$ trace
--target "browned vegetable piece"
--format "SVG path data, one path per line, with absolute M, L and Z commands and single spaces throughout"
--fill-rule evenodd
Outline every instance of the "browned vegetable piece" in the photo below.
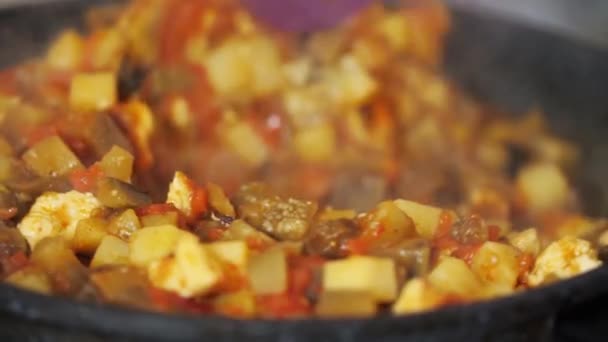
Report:
M 128 243 L 117 237 L 112 235 L 106 235 L 101 241 L 90 263 L 90 268 L 94 269 L 95 268 L 107 265 L 119 265 L 128 264 L 129 260 L 129 247 Z
M 460 243 L 465 244 L 478 244 L 487 241 L 489 235 L 488 228 L 484 220 L 480 217 L 476 215 L 472 215 L 472 216 L 465 218 L 454 223 L 451 232 L 453 238 Z
M 0 227 L 0 256 L 9 256 L 19 252 L 28 253 L 28 245 L 25 239 L 21 234 L 18 229 L 5 227 Z
M 58 176 L 66 174 L 74 169 L 83 167 L 79 159 L 62 140 L 57 136 L 52 136 L 37 143 L 24 153 L 22 158 L 29 167 L 40 176 Z
M 348 252 L 346 248 L 346 242 L 359 234 L 360 230 L 354 221 L 346 219 L 338 219 L 340 220 L 322 221 L 316 221 L 311 226 L 309 232 L 304 241 L 304 249 L 306 253 L 311 254 L 319 255 L 330 258 L 338 258 L 347 256 Z
M 371 254 L 378 256 L 393 258 L 398 266 L 404 267 L 408 276 L 423 276 L 427 274 L 430 269 L 431 248 L 430 241 L 423 239 L 412 239 L 403 241 L 398 244 L 393 246 L 380 248 L 372 250 Z
M 107 223 L 104 219 L 98 218 L 88 218 L 90 219 L 85 219 L 78 222 L 72 241 L 72 247 L 75 252 L 90 256 L 92 256 L 104 237 L 108 234 L 106 227 Z
M 243 220 L 234 220 L 222 236 L 222 240 L 241 240 L 254 241 L 261 244 L 266 245 L 276 242 L 270 237 L 266 234 L 254 228 Z M 219 222 L 215 224 L 219 226 Z
M 110 303 L 132 307 L 146 309 L 152 309 L 153 305 L 148 291 L 150 287 L 146 273 L 136 268 L 125 266 L 112 266 L 95 271 L 91 276 L 91 280 L 94 285 L 99 291 L 103 299 Z
M 96 196 L 102 204 L 108 207 L 113 208 L 139 207 L 152 203 L 148 195 L 138 191 L 135 187 L 128 183 L 123 182 L 114 178 L 104 177 L 98 181 L 96 192 Z
M 306 235 L 311 221 L 317 210 L 317 204 L 309 201 L 304 201 L 291 198 L 284 199 L 271 193 L 264 185 L 254 183 L 242 187 L 236 197 L 237 211 L 240 217 L 256 228 L 280 240 L 300 240 Z
M 373 236 L 370 247 L 375 248 L 381 248 L 396 244 L 406 239 L 416 237 L 417 234 L 415 225 L 412 219 L 408 216 L 391 201 L 386 201 L 379 203 L 375 209 L 361 219 L 361 223 L 364 230 L 363 234 L 369 236 Z
M 93 122 L 88 126 L 85 135 L 86 135 L 95 155 L 98 159 L 102 158 L 114 146 L 118 146 L 132 154 L 133 152 L 133 148 L 128 138 L 112 118 L 108 114 L 103 113 L 89 114 L 90 115 L 95 115 Z
M 349 171 L 337 176 L 333 184 L 330 197 L 329 204 L 336 208 L 345 209 L 353 209 L 358 212 L 365 212 L 371 210 L 375 205 L 386 197 L 387 185 L 386 180 L 381 176 L 361 171 Z
M 82 265 L 66 241 L 60 237 L 46 238 L 39 242 L 34 249 L 31 256 L 31 262 L 40 267 L 49 275 L 54 292 L 61 295 L 76 295 L 86 288 L 89 278 L 88 269 Z

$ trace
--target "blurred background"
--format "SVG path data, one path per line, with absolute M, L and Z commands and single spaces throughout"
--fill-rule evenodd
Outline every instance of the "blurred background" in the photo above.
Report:
M 608 1 L 604 0 L 510 0 L 506 1 L 488 0 L 444 0 L 454 5 L 475 11 L 488 11 L 520 21 L 524 21 L 549 30 L 576 37 L 582 37 L 598 45 L 608 47 Z M 50 2 L 55 0 L 0 0 L 0 8 L 2 7 L 35 3 Z

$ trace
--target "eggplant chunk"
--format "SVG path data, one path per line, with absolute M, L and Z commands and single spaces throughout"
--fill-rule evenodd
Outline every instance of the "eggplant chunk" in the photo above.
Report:
M 345 257 L 349 254 L 346 248 L 346 242 L 359 234 L 360 230 L 354 221 L 345 219 L 325 221 L 317 221 L 312 225 L 308 234 L 304 241 L 304 249 L 308 254 L 319 255 L 330 258 L 336 258 Z
M 304 201 L 291 198 L 284 199 L 272 193 L 262 185 L 256 184 L 253 184 L 242 187 L 237 196 L 237 211 L 240 217 L 257 229 L 266 233 L 279 240 L 301 240 L 307 234 L 310 223 L 317 210 L 317 204 L 309 201 Z
M 98 182 L 96 192 L 96 196 L 103 205 L 111 208 L 115 208 L 138 207 L 147 205 L 151 203 L 150 197 L 146 194 L 138 191 L 135 187 L 130 184 L 113 178 L 105 177 Z

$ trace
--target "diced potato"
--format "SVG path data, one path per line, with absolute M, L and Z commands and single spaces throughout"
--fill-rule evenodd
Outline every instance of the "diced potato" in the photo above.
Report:
M 166 202 L 172 204 L 187 216 L 191 216 L 192 212 L 192 199 L 194 195 L 194 191 L 192 182 L 183 172 L 177 171 L 174 175 L 172 182 L 170 183 Z
M 356 105 L 360 104 L 371 96 L 376 92 L 378 85 L 374 78 L 367 72 L 354 56 L 350 55 L 343 56 L 339 63 L 339 68 L 333 73 L 329 75 L 328 80 L 329 84 L 333 84 L 330 88 L 333 92 L 332 96 L 335 101 L 344 105 Z
M 253 292 L 257 295 L 267 295 L 284 293 L 287 289 L 287 265 L 286 254 L 284 250 L 280 248 L 272 248 L 262 253 L 252 257 L 249 263 L 248 270 L 249 281 Z
M 129 242 L 130 251 L 129 258 L 134 265 L 141 266 L 147 266 L 152 262 L 163 258 L 174 252 L 178 241 L 181 237 L 190 233 L 171 225 L 162 225 L 164 226 L 147 227 L 133 233 Z
M 547 163 L 530 165 L 520 171 L 517 177 L 516 185 L 518 190 L 522 195 L 527 208 L 531 212 L 540 212 L 552 209 L 557 209 L 561 208 L 567 203 L 569 196 L 569 187 L 567 179 L 562 172 L 556 165 Z
M 24 236 L 32 248 L 41 240 L 46 237 L 59 235 L 64 237 L 68 241 L 72 239 L 79 221 L 91 217 L 93 211 L 102 207 L 101 203 L 90 193 L 82 193 L 75 191 L 71 191 L 66 193 L 61 193 L 47 192 L 38 197 L 28 213 L 17 226 L 22 235 Z
M 258 36 L 249 41 L 249 56 L 256 59 L 253 64 L 249 58 L 248 63 L 251 69 L 252 82 L 251 87 L 255 96 L 263 96 L 268 95 L 280 89 L 284 82 L 282 73 L 279 71 L 281 67 L 280 52 L 275 42 L 262 36 Z
M 602 225 L 595 220 L 575 214 L 573 214 L 567 218 L 561 221 L 554 229 L 555 237 L 560 238 L 566 236 L 571 236 L 584 238 L 589 236 L 593 236 Z
M 471 267 L 478 277 L 482 280 L 488 283 L 499 284 L 509 288 L 514 288 L 516 284 L 519 272 L 519 268 L 518 257 L 520 252 L 514 247 L 505 244 L 494 242 L 486 241 L 475 254 L 472 260 Z
M 220 260 L 227 263 L 237 266 L 240 270 L 245 271 L 247 270 L 248 261 L 249 257 L 249 251 L 247 245 L 245 241 L 220 241 L 208 244 L 205 246 Z
M 401 199 L 399 199 L 394 201 L 395 205 L 401 209 L 408 216 L 414 221 L 417 233 L 424 238 L 431 238 L 435 236 L 442 217 L 445 213 L 452 216 L 453 219 L 457 216 L 452 212 L 447 212 L 442 209 L 431 206 L 425 205 L 410 201 Z
M 292 85 L 299 86 L 304 86 L 308 80 L 310 76 L 312 68 L 312 60 L 305 58 L 301 58 L 289 62 L 283 65 L 283 72 L 285 77 Z
M 252 240 L 258 242 L 263 245 L 268 245 L 276 242 L 270 237 L 266 234 L 254 228 L 243 220 L 238 219 L 232 222 L 230 226 L 224 233 L 222 237 L 223 240 L 243 240 L 250 241 Z
M 397 294 L 397 281 L 394 261 L 391 259 L 366 256 L 353 256 L 346 259 L 327 262 L 323 267 L 323 290 L 327 292 L 362 292 L 370 294 L 376 301 L 387 302 L 394 300 Z
M 442 292 L 456 294 L 468 298 L 473 298 L 479 296 L 482 290 L 482 284 L 478 277 L 475 275 L 463 260 L 445 256 L 427 277 L 431 285 Z
M 118 215 L 112 218 L 109 223 L 106 229 L 107 229 L 108 233 L 112 234 L 124 240 L 128 240 L 134 232 L 139 230 L 142 226 L 139 219 L 137 215 L 133 209 L 127 209 Z
M 57 136 L 51 136 L 37 143 L 25 152 L 22 158 L 28 166 L 39 175 L 44 177 L 51 176 L 59 176 L 64 175 L 75 169 L 83 167 L 79 159 L 62 140 Z
M 207 184 L 207 190 L 209 199 L 209 203 L 212 208 L 216 210 L 221 214 L 230 217 L 234 217 L 236 216 L 234 207 L 231 203 L 221 187 L 211 182 Z
M 97 73 L 85 73 L 77 74 L 72 80 L 70 90 L 69 101 L 70 105 L 73 109 L 85 111 L 101 111 L 106 110 L 113 106 L 117 101 L 117 80 L 115 74 L 107 72 L 101 72 Z
M 408 42 L 410 32 L 407 18 L 400 13 L 397 13 L 389 15 L 385 15 L 376 28 L 382 35 L 393 49 L 397 50 L 401 50 L 405 48 Z
M 374 315 L 377 310 L 377 304 L 375 299 L 370 293 L 362 292 L 323 292 L 320 297 L 315 307 L 315 314 L 320 317 L 327 318 L 361 317 L 369 317 Z
M 46 60 L 47 64 L 52 68 L 60 70 L 76 70 L 82 63 L 84 52 L 84 43 L 78 32 L 71 30 L 69 30 L 62 33 L 52 44 L 47 53 Z
M 256 312 L 256 303 L 254 294 L 248 290 L 242 290 L 240 291 L 223 294 L 214 299 L 213 303 L 214 311 L 226 316 L 242 318 L 252 318 Z
M 207 54 L 204 64 L 209 73 L 210 83 L 219 94 L 229 97 L 258 96 L 268 95 L 278 89 L 283 83 L 282 75 L 279 71 L 281 66 L 280 55 L 274 42 L 261 36 L 248 36 L 250 37 L 229 39 L 220 46 Z
M 435 288 L 428 282 L 420 278 L 415 278 L 408 281 L 403 288 L 399 297 L 392 308 L 393 313 L 398 314 L 405 314 L 419 312 L 429 310 L 438 307 L 445 299 L 446 295 Z
M 154 214 L 146 215 L 141 217 L 142 227 L 149 227 L 163 225 L 170 225 L 179 226 L 179 213 L 172 211 L 160 214 Z
M 253 166 L 259 166 L 267 160 L 269 156 L 269 151 L 263 139 L 255 132 L 251 126 L 244 122 L 239 122 L 227 128 L 223 134 L 226 143 L 240 158 Z
M 129 244 L 121 239 L 112 235 L 108 235 L 103 238 L 92 259 L 90 265 L 91 268 L 95 268 L 107 265 L 127 265 L 130 259 Z
M 327 123 L 299 130 L 294 137 L 293 143 L 297 154 L 302 160 L 312 162 L 320 162 L 327 161 L 334 156 L 336 148 L 336 140 L 333 127 L 328 123 Z
M 163 259 L 151 262 L 148 267 L 148 276 L 153 285 L 160 288 L 174 292 L 183 297 L 190 297 L 203 294 L 214 287 L 222 279 L 222 269 L 220 263 L 207 249 L 202 247 L 196 236 L 189 234 L 183 234 L 176 243 L 174 255 L 168 256 Z
M 119 146 L 113 146 L 111 150 L 101 159 L 100 166 L 105 176 L 110 177 L 129 183 L 131 182 L 131 177 L 133 168 L 134 158 L 132 154 Z
M 597 253 L 588 241 L 571 237 L 565 237 L 553 242 L 541 252 L 537 259 L 534 267 L 527 280 L 531 286 L 537 286 L 552 280 L 569 278 L 588 271 L 600 266 L 602 262 L 598 260 Z
M 608 231 L 606 231 L 601 234 L 600 235 L 598 239 L 598 243 L 600 247 L 604 247 L 608 246 Z
M 120 63 L 120 58 L 125 47 L 126 43 L 125 38 L 119 30 L 115 29 L 109 29 L 98 33 L 97 34 L 98 39 L 94 47 L 94 52 L 92 55 L 91 63 L 94 69 L 117 69 Z
M 44 270 L 34 266 L 29 266 L 9 275 L 5 280 L 8 283 L 17 287 L 32 291 L 39 293 L 48 295 L 52 294 L 52 284 L 48 276 Z
M 100 218 L 90 218 L 88 219 L 80 220 L 77 225 L 72 242 L 72 248 L 78 253 L 89 255 L 93 255 L 104 237 L 108 234 L 106 230 L 106 221 Z
M 394 244 L 410 238 L 416 237 L 417 234 L 415 225 L 412 219 L 409 217 L 398 207 L 391 201 L 386 201 L 378 204 L 368 217 L 369 219 L 366 229 L 371 231 L 378 232 L 377 237 L 374 241 L 375 246 L 383 246 Z
M 153 162 L 153 157 L 150 145 L 150 139 L 154 131 L 156 123 L 154 115 L 148 105 L 140 100 L 132 99 L 116 114 L 127 124 L 127 126 L 132 128 L 132 140 L 138 151 L 138 165 L 148 166 Z
M 512 232 L 506 236 L 510 244 L 517 248 L 524 253 L 528 253 L 534 256 L 538 255 L 540 251 L 541 246 L 537 230 L 534 228 L 530 228 L 523 231 L 517 232 Z

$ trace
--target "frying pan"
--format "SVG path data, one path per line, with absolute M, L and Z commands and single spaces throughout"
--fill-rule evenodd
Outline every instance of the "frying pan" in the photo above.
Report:
M 608 321 L 608 265 L 581 276 L 549 286 L 493 301 L 446 308 L 431 312 L 402 317 L 381 316 L 364 320 L 241 321 L 218 317 L 168 316 L 101 305 L 75 302 L 56 297 L 42 296 L 0 284 L 0 340 L 39 341 L 165 340 L 330 341 L 567 341 L 604 340 L 608 333 L 604 323 Z M 590 215 L 607 215 L 608 172 L 608 55 L 606 51 L 517 23 L 477 13 L 455 10 L 454 15 L 454 29 L 448 38 L 444 69 L 452 79 L 481 100 L 511 111 L 519 111 L 535 105 L 544 109 L 554 130 L 566 138 L 576 141 L 583 149 L 583 167 L 574 177 Z M 94 2 L 61 1 L 57 3 L 17 7 L 0 10 L 0 66 L 12 65 L 43 51 L 46 44 L 62 27 L 82 25 L 83 12 Z

